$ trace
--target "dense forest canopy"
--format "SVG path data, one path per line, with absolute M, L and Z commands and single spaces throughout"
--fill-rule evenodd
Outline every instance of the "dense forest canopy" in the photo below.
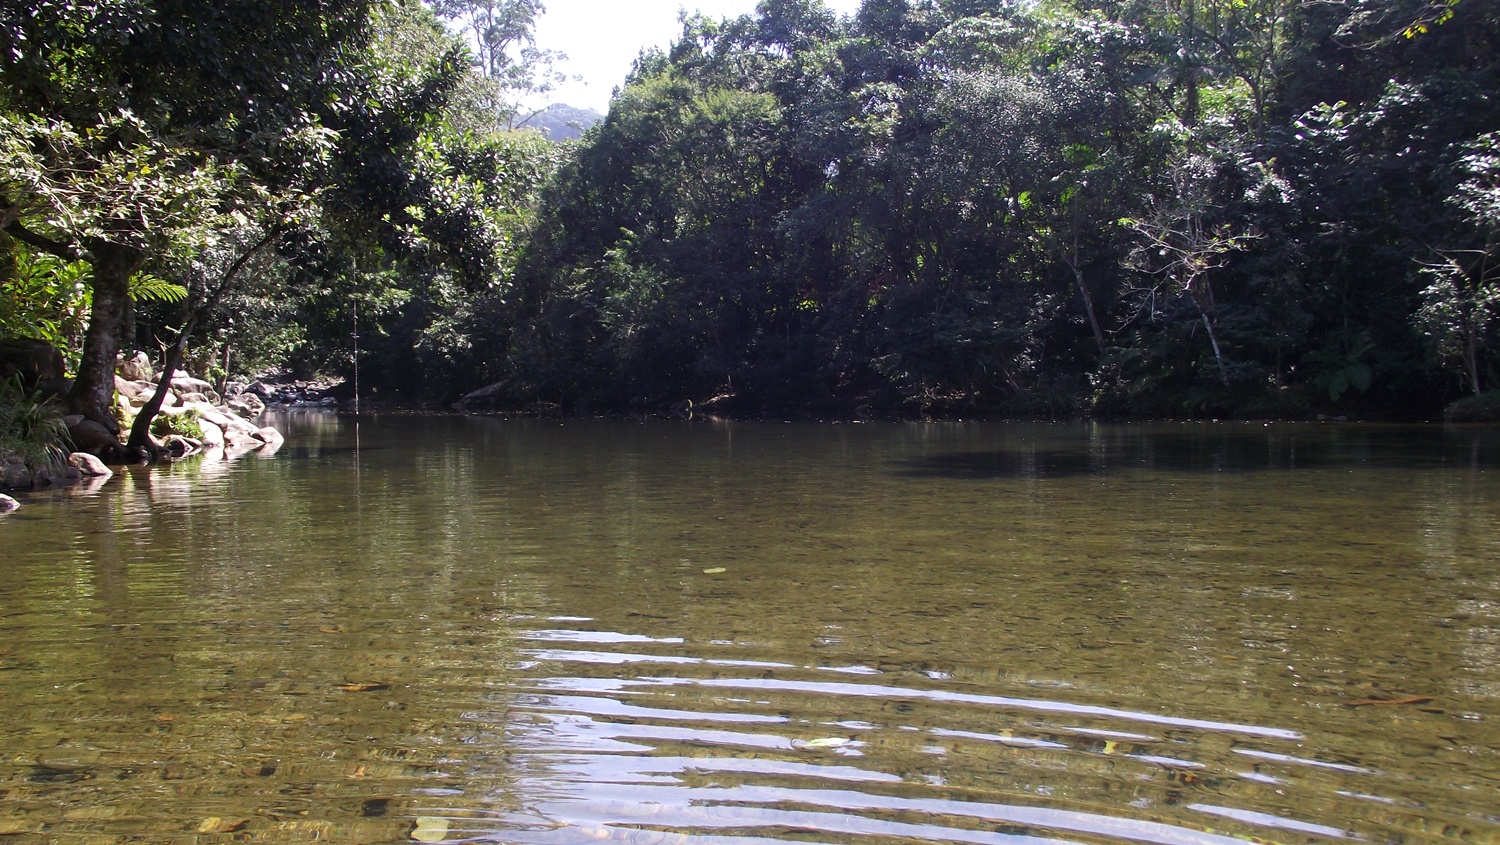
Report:
M 1457 398 L 1482 395 L 1500 376 L 1495 342 L 1500 250 L 1500 6 L 1481 0 L 870 0 L 845 19 L 815 0 L 762 0 L 754 14 L 727 21 L 689 15 L 670 50 L 643 54 L 600 125 L 567 146 L 513 131 L 515 94 L 545 85 L 551 59 L 531 45 L 537 0 L 416 2 L 307 0 L 201 5 L 131 0 L 40 4 L 6 1 L 0 36 L 3 249 L 9 256 L 0 330 L 59 338 L 80 353 L 75 405 L 96 406 L 108 339 L 153 349 L 199 325 L 189 356 L 235 373 L 288 365 L 304 373 L 353 371 L 350 333 L 359 332 L 362 385 L 382 398 L 449 403 L 473 391 L 498 406 L 660 410 L 687 402 L 748 414 L 1263 416 L 1359 415 L 1432 419 Z M 163 302 L 145 278 L 181 286 L 186 303 Z M 94 316 L 80 346 L 80 295 Z

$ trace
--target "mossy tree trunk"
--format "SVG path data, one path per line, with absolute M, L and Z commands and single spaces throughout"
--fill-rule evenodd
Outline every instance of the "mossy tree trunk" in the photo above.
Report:
M 67 400 L 70 410 L 103 425 L 114 433 L 119 427 L 113 414 L 116 362 L 122 332 L 131 306 L 129 280 L 143 261 L 143 254 L 134 248 L 102 242 L 89 251 L 94 272 L 90 318 L 75 382 Z

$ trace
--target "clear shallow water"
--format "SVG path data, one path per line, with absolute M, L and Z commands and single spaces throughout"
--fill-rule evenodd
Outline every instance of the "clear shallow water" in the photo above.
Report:
M 0 531 L 0 843 L 478 841 L 551 845 L 619 841 L 637 845 L 1179 843 L 1500 842 L 1500 435 L 1480 431 L 1340 426 L 790 425 L 379 417 L 353 421 L 309 415 L 282 421 L 290 442 L 276 457 L 128 472 L 97 491 L 35 496 Z

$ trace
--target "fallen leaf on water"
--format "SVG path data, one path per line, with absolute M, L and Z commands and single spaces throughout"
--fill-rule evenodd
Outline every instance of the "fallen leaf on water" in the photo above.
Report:
M 440 842 L 446 839 L 449 827 L 449 823 L 446 818 L 436 817 L 417 817 L 416 825 L 410 836 L 413 840 L 421 842 Z
M 381 691 L 390 689 L 390 684 L 367 682 L 365 683 L 348 683 L 340 685 L 340 689 L 347 692 L 366 692 Z
M 91 768 L 99 764 L 102 758 L 102 753 L 94 749 L 58 748 L 39 753 L 36 757 L 37 764 L 43 768 L 59 772 L 75 772 Z
M 198 833 L 223 833 L 239 831 L 249 824 L 250 819 L 228 819 L 217 817 L 209 817 L 200 822 L 197 828 Z
M 839 737 L 831 737 L 809 740 L 794 740 L 792 744 L 794 748 L 832 748 L 841 747 L 849 744 L 851 740 L 847 738 Z
M 727 572 L 727 568 L 723 567 L 714 567 L 702 570 L 704 574 L 721 574 Z
M 343 633 L 342 626 L 320 626 L 319 631 L 328 634 L 334 634 Z
M 1423 704 L 1434 701 L 1432 697 L 1419 696 L 1401 699 L 1362 699 L 1348 702 L 1344 705 L 1350 707 L 1371 706 L 1389 706 Z

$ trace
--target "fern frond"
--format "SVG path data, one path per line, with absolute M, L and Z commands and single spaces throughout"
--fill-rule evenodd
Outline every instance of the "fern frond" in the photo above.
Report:
M 156 301 L 168 303 L 177 303 L 187 298 L 189 292 L 186 287 L 162 279 L 150 274 L 142 273 L 131 277 L 129 294 L 137 302 Z

